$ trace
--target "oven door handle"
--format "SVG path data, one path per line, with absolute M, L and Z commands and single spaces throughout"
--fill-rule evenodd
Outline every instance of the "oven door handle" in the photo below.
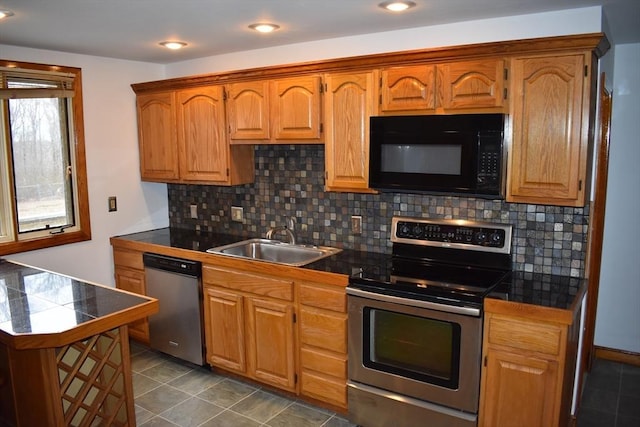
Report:
M 379 301 L 399 304 L 451 313 L 471 316 L 476 317 L 480 317 L 481 313 L 480 309 L 472 307 L 464 307 L 453 305 L 413 299 L 405 298 L 383 294 L 366 291 L 359 289 L 347 287 L 345 292 L 349 295 L 366 298 Z

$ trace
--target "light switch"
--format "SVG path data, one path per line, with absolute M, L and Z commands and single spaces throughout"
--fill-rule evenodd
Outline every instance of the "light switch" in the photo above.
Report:
M 231 217 L 232 221 L 242 222 L 243 220 L 243 208 L 241 207 L 232 206 L 231 209 Z
M 113 212 L 117 211 L 117 201 L 116 196 L 112 196 L 108 197 L 108 210 L 109 212 Z
M 351 218 L 351 228 L 352 234 L 356 235 L 360 235 L 362 232 L 362 216 L 358 216 L 354 215 Z
M 190 207 L 190 216 L 192 219 L 196 219 L 198 218 L 197 205 L 195 204 L 191 204 Z

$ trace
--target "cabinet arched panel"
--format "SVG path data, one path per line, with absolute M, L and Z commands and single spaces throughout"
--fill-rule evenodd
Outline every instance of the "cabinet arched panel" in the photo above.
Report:
M 508 200 L 519 202 L 542 202 L 549 204 L 580 206 L 584 204 L 587 145 L 587 135 L 583 135 L 583 115 L 588 98 L 585 72 L 585 55 L 571 55 L 560 57 L 524 58 L 514 60 L 513 71 L 514 86 L 512 103 L 513 137 Z
M 233 139 L 243 139 L 252 140 L 269 139 L 269 81 L 258 81 L 256 82 L 237 83 L 228 85 L 229 92 L 228 97 L 228 105 L 230 136 Z
M 380 111 L 387 112 L 407 110 L 421 110 L 425 112 L 435 108 L 435 65 L 419 65 L 421 66 L 400 67 L 385 69 L 381 71 L 381 96 Z
M 320 76 L 311 76 L 277 80 L 273 82 L 272 114 L 273 118 L 273 138 L 277 140 L 320 140 Z
M 227 171 L 229 164 L 229 151 L 226 139 L 223 92 L 221 85 L 211 87 L 186 90 L 178 92 L 178 137 L 180 153 L 180 174 L 183 180 L 194 181 L 225 182 L 228 180 Z

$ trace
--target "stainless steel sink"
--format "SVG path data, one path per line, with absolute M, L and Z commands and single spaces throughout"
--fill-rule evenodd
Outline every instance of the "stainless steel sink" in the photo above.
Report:
M 331 247 L 290 244 L 274 240 L 256 238 L 238 242 L 231 244 L 208 249 L 206 252 L 231 256 L 248 259 L 284 264 L 292 266 L 303 266 L 342 251 L 341 249 Z

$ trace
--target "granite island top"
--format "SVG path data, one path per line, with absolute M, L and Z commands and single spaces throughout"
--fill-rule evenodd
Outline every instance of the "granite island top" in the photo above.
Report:
M 110 287 L 89 283 L 59 274 L 18 263 L 0 259 L 0 342 L 16 349 L 58 347 L 131 322 L 157 312 L 158 304 L 156 299 L 126 292 Z
M 584 294 L 586 287 L 586 279 L 518 271 L 514 271 L 507 281 L 499 285 L 489 298 L 539 307 L 573 311 Z M 167 227 L 159 229 L 125 235 L 115 238 L 169 247 L 203 252 L 212 247 L 220 246 L 255 237 L 206 232 Z M 379 276 L 382 280 L 390 274 L 392 255 L 343 249 L 340 253 L 320 260 L 299 268 L 330 272 L 349 276 L 365 271 L 369 277 Z

